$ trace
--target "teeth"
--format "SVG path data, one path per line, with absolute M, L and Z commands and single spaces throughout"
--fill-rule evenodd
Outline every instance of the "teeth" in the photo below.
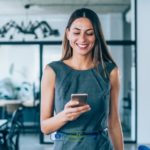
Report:
M 78 44 L 79 47 L 83 48 L 87 47 L 87 44 Z

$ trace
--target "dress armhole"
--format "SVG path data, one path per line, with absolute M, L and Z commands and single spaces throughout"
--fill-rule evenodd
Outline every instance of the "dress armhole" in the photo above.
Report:
M 56 68 L 54 62 L 50 62 L 52 63 L 48 63 L 46 66 L 50 67 L 54 72 L 56 76 L 57 73 Z
M 118 68 L 116 64 L 112 63 L 109 63 L 107 66 L 107 70 L 109 75 L 109 77 L 113 69 Z

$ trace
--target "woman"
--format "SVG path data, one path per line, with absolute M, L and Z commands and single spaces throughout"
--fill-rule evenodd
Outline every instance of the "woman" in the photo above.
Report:
M 91 10 L 86 8 L 76 10 L 71 16 L 66 28 L 63 46 L 63 56 L 61 60 L 50 63 L 46 66 L 43 75 L 41 87 L 41 129 L 43 133 L 48 134 L 57 131 L 57 134 L 54 146 L 54 150 L 123 150 L 123 140 L 119 116 L 118 109 L 119 80 L 118 68 L 108 51 L 102 31 L 100 22 L 96 13 Z M 71 101 L 71 94 L 75 93 L 87 93 L 88 95 L 87 104 L 80 106 L 75 106 L 79 103 L 76 101 Z M 56 114 L 54 116 L 54 109 Z

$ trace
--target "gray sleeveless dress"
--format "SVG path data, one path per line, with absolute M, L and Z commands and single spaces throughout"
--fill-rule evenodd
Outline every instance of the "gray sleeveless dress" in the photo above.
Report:
M 102 67 L 100 63 L 97 69 L 93 68 L 86 70 L 76 70 L 67 65 L 61 61 L 55 61 L 47 64 L 52 68 L 56 74 L 55 95 L 54 110 L 56 114 L 63 110 L 65 105 L 71 98 L 71 94 L 76 93 L 88 93 L 88 97 L 87 102 L 90 106 L 91 110 L 83 114 L 75 120 L 69 122 L 59 129 L 59 130 L 55 136 L 54 146 L 54 150 L 114 150 L 112 143 L 107 131 L 110 99 L 110 83 L 109 78 L 103 75 Z M 108 74 L 117 66 L 113 63 L 107 62 L 106 65 L 106 69 Z M 89 134 L 81 134 L 83 133 L 91 133 Z M 98 133 L 100 134 L 95 134 L 95 132 Z

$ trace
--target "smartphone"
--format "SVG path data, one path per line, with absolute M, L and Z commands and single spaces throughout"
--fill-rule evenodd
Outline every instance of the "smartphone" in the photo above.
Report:
M 84 106 L 83 105 L 87 104 L 87 100 L 88 94 L 86 93 L 79 93 L 75 94 L 71 94 L 71 100 L 77 101 L 80 103 L 72 107 Z

